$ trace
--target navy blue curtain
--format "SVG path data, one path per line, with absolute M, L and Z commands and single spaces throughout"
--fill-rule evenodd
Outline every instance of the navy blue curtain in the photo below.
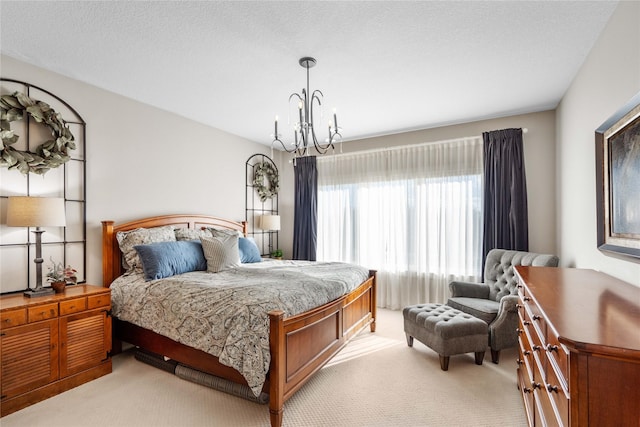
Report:
M 295 188 L 294 224 L 293 247 L 293 259 L 298 260 L 303 260 L 316 261 L 317 235 L 317 176 L 316 157 L 314 156 L 296 158 L 294 170 Z
M 483 133 L 484 149 L 484 164 L 485 172 L 483 266 L 484 272 L 484 261 L 488 252 L 494 248 L 528 251 L 528 228 L 527 195 L 523 147 L 522 129 L 506 129 Z

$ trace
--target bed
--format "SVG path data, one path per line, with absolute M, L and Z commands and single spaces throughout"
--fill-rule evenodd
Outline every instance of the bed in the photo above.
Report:
M 367 326 L 374 332 L 376 313 L 376 272 L 368 269 L 362 281 L 347 292 L 321 305 L 287 317 L 284 310 L 274 309 L 267 312 L 269 361 L 262 391 L 268 394 L 271 427 L 277 427 L 282 425 L 284 403 L 316 372 L 346 345 L 348 341 Z M 147 351 L 155 353 L 208 374 L 241 384 L 249 385 L 246 376 L 239 370 L 228 366 L 228 362 L 210 353 L 179 342 L 162 334 L 121 319 L 116 315 L 114 319 L 114 350 L 118 351 L 123 341 Z M 103 286 L 110 287 L 117 280 L 123 280 L 126 271 L 117 235 L 141 229 L 156 229 L 167 226 L 190 230 L 214 229 L 236 231 L 246 236 L 246 223 L 233 221 L 204 215 L 163 215 L 117 224 L 112 221 L 102 221 L 103 233 L 102 245 L 103 253 Z M 291 276 L 293 267 L 280 274 Z M 250 269 L 237 269 L 245 271 L 251 275 Z

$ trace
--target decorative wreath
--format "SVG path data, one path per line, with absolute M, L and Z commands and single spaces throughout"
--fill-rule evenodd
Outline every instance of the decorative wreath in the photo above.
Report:
M 4 95 L 0 97 L 0 133 L 1 137 L 0 154 L 0 166 L 5 166 L 10 169 L 15 168 L 25 175 L 31 172 L 42 175 L 51 169 L 60 166 L 69 160 L 68 150 L 72 150 L 76 148 L 73 136 L 66 123 L 58 113 L 47 104 L 41 101 L 35 100 L 20 92 L 16 92 L 12 95 Z M 48 140 L 36 147 L 35 152 L 27 151 L 19 151 L 12 147 L 20 138 L 12 131 L 10 125 L 11 121 L 18 121 L 23 119 L 25 112 L 37 122 L 45 125 L 50 129 L 53 139 Z
M 254 174 L 253 185 L 256 189 L 261 202 L 265 202 L 267 199 L 272 198 L 279 192 L 279 179 L 277 171 L 271 163 L 267 162 L 263 162 L 256 165 L 254 169 Z M 268 183 L 268 188 L 265 184 L 265 178 Z

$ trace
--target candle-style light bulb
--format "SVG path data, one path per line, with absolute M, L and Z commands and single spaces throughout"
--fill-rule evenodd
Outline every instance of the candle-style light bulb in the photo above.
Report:
M 337 119 L 336 112 L 336 108 L 334 108 L 333 110 L 334 126 L 335 129 L 337 133 L 338 130 Z
M 278 117 L 276 114 L 275 118 L 274 129 L 274 139 L 277 139 L 278 137 Z
M 302 127 L 303 120 L 302 105 L 302 101 L 300 101 L 299 104 L 299 118 L 300 124 Z

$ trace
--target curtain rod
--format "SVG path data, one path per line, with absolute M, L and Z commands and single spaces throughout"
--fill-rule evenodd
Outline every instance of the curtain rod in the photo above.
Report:
M 327 159 L 352 155 L 368 154 L 386 151 L 398 150 L 407 148 L 420 147 L 436 144 L 442 144 L 469 139 L 482 138 L 482 136 L 467 136 L 463 137 L 445 140 L 427 142 L 416 144 L 409 144 L 400 146 L 390 147 L 386 147 L 374 149 L 357 151 L 347 153 L 329 154 L 318 158 L 318 160 Z M 528 128 L 522 128 L 523 135 L 524 134 L 528 133 Z M 295 158 L 289 161 L 289 163 L 295 162 Z

